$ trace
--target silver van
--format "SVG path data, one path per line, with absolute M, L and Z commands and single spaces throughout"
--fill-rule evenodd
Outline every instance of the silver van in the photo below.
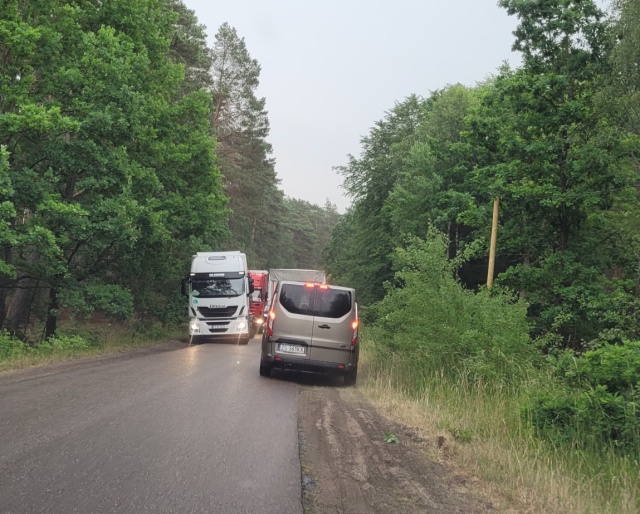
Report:
M 352 385 L 356 383 L 359 353 L 358 334 L 358 319 L 355 289 L 318 283 L 282 281 L 276 287 L 268 316 L 266 329 L 263 333 L 260 366 L 260 376 L 270 376 L 272 368 L 342 374 L 346 385 Z

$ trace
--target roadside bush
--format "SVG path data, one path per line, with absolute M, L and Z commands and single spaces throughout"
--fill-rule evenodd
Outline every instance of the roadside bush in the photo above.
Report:
M 538 433 L 554 441 L 579 445 L 609 445 L 638 453 L 640 446 L 640 392 L 638 385 L 640 378 L 640 341 L 625 341 L 619 345 L 607 344 L 578 356 L 569 351 L 551 358 L 558 382 L 550 390 L 534 392 L 524 410 L 524 415 L 531 420 Z
M 182 296 L 179 290 L 177 290 L 170 293 L 168 293 L 164 300 L 163 307 L 158 313 L 158 317 L 163 324 L 174 327 L 186 324 L 187 314 L 187 303 L 185 297 Z
M 31 355 L 61 353 L 70 351 L 90 349 L 91 345 L 85 338 L 76 335 L 70 336 L 64 336 L 64 335 L 53 337 L 34 346 L 20 340 L 11 336 L 5 332 L 0 332 L 0 361 L 5 361 Z
M 492 382 L 498 380 L 519 381 L 525 368 L 531 368 L 531 363 L 541 358 L 529 339 L 526 306 L 507 291 L 497 289 L 474 292 L 466 289 L 455 279 L 455 264 L 447 259 L 447 241 L 443 234 L 432 231 L 428 240 L 413 240 L 407 248 L 397 250 L 395 260 L 399 270 L 395 275 L 396 287 L 390 287 L 384 299 L 376 305 L 376 337 L 384 348 L 407 355 L 423 368 L 425 373 L 469 374 L 472 378 Z
M 42 342 L 35 347 L 35 351 L 38 353 L 55 353 L 73 350 L 82 350 L 89 349 L 91 346 L 89 342 L 80 336 L 74 335 L 76 336 L 54 336 Z
M 133 325 L 133 329 L 135 333 L 158 339 L 161 338 L 166 337 L 167 332 L 167 328 L 161 323 L 155 320 L 151 319 L 146 319 L 144 320 L 137 320 Z
M 118 285 L 110 284 L 102 284 L 94 281 L 86 283 L 70 283 L 60 290 L 60 298 L 61 304 L 68 306 L 76 313 L 80 314 L 88 318 L 98 309 L 108 317 L 114 320 L 122 321 L 131 318 L 133 314 L 133 297 L 130 291 Z
M 28 354 L 32 349 L 28 344 L 19 339 L 10 336 L 5 330 L 0 333 L 0 361 L 18 357 Z

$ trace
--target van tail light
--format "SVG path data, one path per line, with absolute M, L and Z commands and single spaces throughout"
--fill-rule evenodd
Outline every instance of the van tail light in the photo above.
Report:
M 359 322 L 357 319 L 352 322 L 352 331 L 351 346 L 354 347 L 357 345 L 358 341 L 358 330 Z
M 275 313 L 273 309 L 269 311 L 268 315 L 267 328 L 267 332 L 268 336 L 273 336 L 273 325 L 275 317 Z
M 273 336 L 273 328 L 275 317 L 275 307 L 278 300 L 278 293 L 275 293 L 272 303 L 272 306 L 268 313 L 267 326 L 267 333 L 269 337 Z

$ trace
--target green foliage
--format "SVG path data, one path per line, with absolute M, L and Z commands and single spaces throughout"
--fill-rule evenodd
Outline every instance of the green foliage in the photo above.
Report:
M 86 339 L 79 335 L 62 335 L 50 338 L 34 346 L 8 334 L 5 330 L 0 333 L 0 362 L 15 359 L 29 355 L 61 354 L 66 352 L 81 351 L 91 348 L 91 343 Z
M 207 46 L 206 26 L 200 24 L 193 10 L 188 9 L 181 0 L 166 0 L 170 8 L 177 16 L 171 32 L 170 53 L 173 60 L 185 66 L 185 82 L 183 86 L 184 93 L 195 91 L 211 86 L 210 68 L 212 64 L 211 53 Z
M 87 350 L 92 346 L 85 339 L 80 336 L 65 336 L 61 335 L 59 336 L 52 337 L 40 343 L 35 347 L 34 351 L 41 354 L 52 353 L 62 353 L 67 351 L 82 350 Z
M 557 333 L 563 337 L 561 344 L 579 348 L 588 342 L 596 340 L 602 333 L 613 330 L 621 330 L 628 334 L 636 333 L 640 329 L 638 318 L 640 306 L 634 294 L 633 280 L 607 277 L 596 263 L 587 261 L 588 255 L 580 255 L 570 251 L 560 252 L 550 252 L 539 260 L 537 266 L 516 265 L 500 275 L 500 282 L 525 291 L 530 313 L 535 324 L 533 334 Z
M 506 292 L 483 290 L 477 293 L 466 289 L 454 278 L 455 265 L 445 257 L 449 243 L 442 234 L 432 231 L 426 241 L 413 240 L 407 248 L 397 250 L 395 258 L 400 271 L 395 274 L 396 287 L 390 287 L 385 297 L 376 307 L 378 319 L 374 328 L 382 332 L 381 345 L 394 353 L 407 355 L 427 372 L 466 374 L 483 381 L 517 381 L 522 375 L 522 370 L 535 361 L 536 351 L 529 339 L 525 305 Z
M 211 53 L 212 64 L 211 71 L 212 83 L 209 89 L 212 101 L 211 123 L 217 140 L 218 165 L 224 178 L 224 190 L 229 199 L 229 233 L 222 242 L 223 247 L 244 250 L 252 268 L 290 267 L 320 268 L 322 251 L 338 218 L 335 206 L 329 203 L 322 207 L 299 200 L 285 198 L 279 187 L 271 146 L 267 141 L 269 126 L 265 99 L 256 97 L 261 67 L 251 56 L 244 40 L 233 27 L 225 23 L 219 27 Z
M 385 432 L 384 436 L 385 438 L 385 442 L 388 443 L 399 444 L 400 442 L 396 435 L 390 432 Z
M 633 287 L 634 271 L 616 248 L 629 247 L 614 223 L 639 211 L 633 176 L 625 162 L 626 138 L 599 101 L 599 93 L 610 70 L 609 62 L 610 42 L 604 15 L 592 1 L 563 1 L 541 2 L 503 0 L 501 4 L 520 19 L 514 47 L 523 52 L 524 66 L 518 70 L 503 69 L 468 120 L 467 139 L 481 158 L 474 172 L 476 182 L 486 184 L 490 192 L 501 197 L 499 251 L 511 266 L 499 278 L 500 282 L 521 293 L 529 301 L 535 335 L 551 333 L 560 335 L 560 345 L 575 348 L 596 337 L 603 330 L 627 328 L 629 334 L 635 334 L 637 323 L 630 323 L 636 311 Z M 612 269 L 628 271 L 613 278 Z
M 425 114 L 425 100 L 413 95 L 396 104 L 362 141 L 363 148 L 361 158 L 349 157 L 349 164 L 336 168 L 345 178 L 344 187 L 354 200 L 354 205 L 343 223 L 339 224 L 325 253 L 332 277 L 337 281 L 356 288 L 361 302 L 368 304 L 381 299 L 384 294 L 384 283 L 393 277 L 391 255 L 396 241 L 393 233 L 392 220 L 385 211 L 385 206 L 397 180 L 408 166 L 409 152 L 418 135 L 418 128 Z
M 41 292 L 48 293 L 46 336 L 54 335 L 60 305 L 69 305 L 86 315 L 96 307 L 121 320 L 132 315 L 133 305 L 146 307 L 143 298 L 162 296 L 178 287 L 184 263 L 195 249 L 219 243 L 226 232 L 227 211 L 210 128 L 211 98 L 203 89 L 210 84 L 208 71 L 211 61 L 202 27 L 179 0 L 117 0 L 98 4 L 49 0 L 23 9 L 16 0 L 6 3 L 0 14 L 0 48 L 6 57 L 0 65 L 0 143 L 11 150 L 0 155 L 0 187 L 8 200 L 0 205 L 0 237 L 5 248 L 0 273 L 10 276 L 0 283 L 0 305 L 10 305 L 6 313 L 0 308 L 0 323 L 14 331 L 27 323 Z
M 611 445 L 627 451 L 637 452 L 640 447 L 640 390 L 638 386 L 640 379 L 640 341 L 626 341 L 619 345 L 607 344 L 578 356 L 567 350 L 551 360 L 558 381 L 548 390 L 534 392 L 524 410 L 524 415 L 531 420 L 539 433 L 553 441 L 583 446 Z
M 532 377 L 536 387 L 523 411 L 539 432 L 553 441 L 588 447 L 610 444 L 634 453 L 640 445 L 638 430 L 638 340 L 640 330 L 640 192 L 638 187 L 640 144 L 640 73 L 637 65 L 640 54 L 640 1 L 615 0 L 612 20 L 591 0 L 502 0 L 498 3 L 519 20 L 513 49 L 522 52 L 523 66 L 514 70 L 504 65 L 491 80 L 472 88 L 454 84 L 423 99 L 416 96 L 396 105 L 362 140 L 362 154 L 338 169 L 355 204 L 337 224 L 325 254 L 332 280 L 356 287 L 376 363 L 390 362 L 404 373 L 396 381 L 416 393 L 435 373 L 449 383 L 512 384 L 521 390 L 531 386 L 523 378 Z M 491 291 L 484 289 L 493 198 L 500 197 L 496 284 Z M 551 355 L 555 379 L 548 381 L 541 350 Z
M 11 225 L 11 220 L 17 215 L 13 204 L 10 200 L 14 193 L 9 175 L 9 154 L 4 146 L 0 145 L 0 200 L 0 239 L 0 246 L 6 247 L 16 243 L 16 237 Z M 13 266 L 0 255 L 0 276 L 4 275 L 11 277 L 15 276 L 15 271 Z
M 87 289 L 87 298 L 90 304 L 101 310 L 107 315 L 119 320 L 127 319 L 133 315 L 133 299 L 130 291 L 117 285 L 101 284 L 92 284 Z
M 164 305 L 159 305 L 156 314 L 158 319 L 166 326 L 172 327 L 185 325 L 185 301 L 178 288 L 176 288 L 172 293 L 163 296 Z
M 9 335 L 6 331 L 0 331 L 0 361 L 16 358 L 26 355 L 32 350 L 31 346 L 19 339 Z
M 383 211 L 392 219 L 395 240 L 399 242 L 406 235 L 425 236 L 430 225 L 448 235 L 451 245 L 450 254 L 454 257 L 460 247 L 464 247 L 465 220 L 473 219 L 468 211 L 474 211 L 477 191 L 470 180 L 463 144 L 463 134 L 465 127 L 465 120 L 473 106 L 478 103 L 482 89 L 471 89 L 458 84 L 433 93 L 426 102 L 424 117 L 418 129 L 419 137 L 410 150 L 406 168 L 399 175 Z

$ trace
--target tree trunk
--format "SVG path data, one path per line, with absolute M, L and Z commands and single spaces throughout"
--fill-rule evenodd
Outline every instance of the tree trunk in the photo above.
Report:
M 0 329 L 5 328 L 4 325 L 6 314 L 7 291 L 5 288 L 0 288 Z
M 7 305 L 8 289 L 7 284 L 5 279 L 0 282 L 0 329 L 4 328 L 4 324 L 6 319 L 7 311 L 6 312 Z M 11 247 L 4 247 L 4 260 L 7 264 L 11 264 Z
M 57 289 L 53 286 L 50 290 L 49 299 L 49 303 L 47 311 L 47 318 L 45 328 L 45 339 L 47 339 L 55 334 L 57 327 L 57 321 L 58 311 L 59 305 L 57 295 Z
M 527 268 L 530 267 L 530 249 L 527 248 L 523 256 L 523 262 L 522 260 L 523 267 Z M 526 299 L 527 292 L 524 290 L 520 290 L 519 294 L 519 298 L 523 300 Z
M 31 306 L 34 296 L 33 294 L 34 280 L 29 277 L 18 282 L 8 307 L 4 327 L 13 335 L 18 335 L 26 333 L 28 317 L 31 310 Z M 39 252 L 32 252 L 27 258 L 27 263 L 32 264 L 36 262 L 39 257 Z
M 459 228 L 457 222 L 454 220 L 449 220 L 447 232 L 449 243 L 447 249 L 447 260 L 451 261 L 456 258 L 458 251 L 458 241 L 459 233 L 458 235 Z M 456 279 L 460 279 L 459 273 L 459 269 L 457 266 L 455 270 L 455 275 Z
M 32 296 L 32 291 L 29 285 L 32 282 L 29 278 L 18 282 L 18 287 L 15 291 L 12 297 L 8 308 L 6 321 L 4 327 L 13 335 L 20 335 L 26 332 L 27 317 L 30 310 L 30 304 Z

